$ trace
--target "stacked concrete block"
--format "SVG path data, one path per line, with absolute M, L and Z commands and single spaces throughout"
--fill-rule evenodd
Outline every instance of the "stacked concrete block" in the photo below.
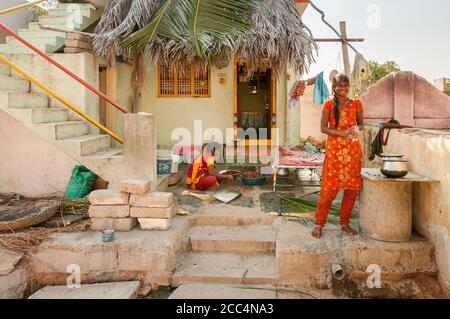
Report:
M 130 216 L 138 219 L 140 226 L 142 230 L 166 230 L 170 228 L 171 222 L 176 213 L 176 206 L 174 193 L 156 192 L 154 193 L 148 193 L 144 195 L 140 195 L 132 194 L 130 198 L 130 203 L 131 207 L 130 212 Z
M 125 231 L 129 231 L 137 225 L 137 219 L 130 216 L 129 193 L 122 192 L 115 190 L 98 190 L 91 193 L 88 198 L 91 204 L 89 211 L 89 215 L 91 219 L 91 229 L 99 231 L 108 230 Z

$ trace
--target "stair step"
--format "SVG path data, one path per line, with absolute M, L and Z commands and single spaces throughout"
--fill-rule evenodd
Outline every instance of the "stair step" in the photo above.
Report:
M 42 108 L 40 109 L 31 109 L 32 114 L 31 115 L 31 120 L 33 124 L 54 123 L 63 122 L 67 121 L 68 115 L 68 111 L 67 109 L 59 108 Z
M 4 92 L 0 92 L 0 107 L 5 108 L 48 108 L 49 104 L 49 100 L 47 94 L 37 93 L 18 92 L 10 91 L 6 91 Z M 16 78 L 10 78 L 8 79 L 18 79 Z
M 123 149 L 119 148 L 114 148 L 116 149 L 113 149 L 96 153 L 87 156 L 88 158 L 99 159 L 104 159 L 121 156 L 123 155 Z
M 77 137 L 84 136 L 88 134 L 88 127 L 85 121 L 81 121 L 62 121 L 64 122 L 43 124 L 37 125 L 42 134 L 46 137 L 55 140 L 64 140 Z
M 252 225 L 248 226 L 196 226 L 192 227 L 189 234 L 192 251 L 215 252 L 224 252 L 245 255 L 274 254 L 276 245 L 276 232 L 271 225 Z
M 35 52 L 23 44 L 19 43 L 21 44 L 0 44 L 0 53 L 5 54 L 35 54 Z M 56 50 L 50 45 L 33 45 L 41 51 L 45 53 L 52 53 Z
M 76 155 L 79 156 L 86 156 L 109 150 L 111 141 L 109 135 L 83 135 L 85 136 L 73 137 L 75 138 L 66 139 L 62 142 L 71 147 L 77 144 Z
M 80 31 L 83 29 L 85 24 L 88 19 L 82 16 L 71 18 L 70 16 L 56 17 L 49 16 L 39 17 L 39 24 L 42 26 L 50 26 L 59 27 L 65 29 Z
M 23 36 L 23 40 L 24 39 L 30 43 L 35 46 L 51 46 L 53 50 L 56 50 L 65 45 L 65 37 L 58 37 L 52 36 L 48 37 L 34 36 Z M 20 42 L 12 37 L 7 37 L 7 43 L 11 45 L 18 46 L 25 46 Z
M 67 286 L 47 286 L 39 290 L 29 297 L 29 299 L 117 299 L 137 299 L 140 286 L 140 281 L 131 281 L 129 282 L 114 282 L 106 283 L 86 284 L 82 284 L 79 289 L 71 289 Z
M 225 300 L 250 299 L 277 299 L 276 287 L 269 286 L 257 287 L 260 289 L 249 288 L 231 287 L 224 285 L 215 285 L 193 284 L 188 284 L 186 285 L 182 285 L 175 290 L 169 297 L 169 299 L 182 299 L 186 300 L 211 299 Z
M 28 38 L 32 38 L 36 37 L 45 38 L 55 37 L 66 38 L 66 33 L 64 32 L 55 31 L 40 29 L 19 29 L 19 34 L 21 37 Z
M 2 63 L 0 63 L 0 75 L 6 76 L 10 76 L 11 74 L 11 68 L 8 66 Z
M 69 16 L 75 13 L 79 13 L 81 15 L 85 17 L 90 17 L 93 11 L 95 12 L 95 10 L 89 7 L 80 7 L 76 5 L 72 4 L 72 6 L 67 6 L 48 11 L 48 16 L 55 17 Z
M 0 91 L 10 91 L 25 92 L 29 92 L 30 90 L 30 82 L 27 80 L 19 78 L 16 78 L 8 76 L 0 76 Z
M 189 284 L 193 283 L 204 284 L 241 284 L 264 285 L 271 285 L 276 284 L 277 279 L 276 260 L 275 256 L 241 256 L 233 254 L 221 253 L 189 253 L 180 257 L 178 261 L 179 267 L 176 269 L 172 279 L 172 285 L 177 287 L 183 284 Z

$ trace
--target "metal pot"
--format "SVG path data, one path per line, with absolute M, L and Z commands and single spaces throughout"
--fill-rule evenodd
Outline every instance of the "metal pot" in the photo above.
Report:
M 405 177 L 408 173 L 408 161 L 395 159 L 382 158 L 382 160 L 381 173 L 387 177 L 392 178 L 401 178 Z
M 404 155 L 400 154 L 392 154 L 388 153 L 384 153 L 380 155 L 382 161 L 383 160 L 385 159 L 388 160 L 403 160 Z
M 278 168 L 276 174 L 281 177 L 285 177 L 289 176 L 290 173 L 288 168 Z

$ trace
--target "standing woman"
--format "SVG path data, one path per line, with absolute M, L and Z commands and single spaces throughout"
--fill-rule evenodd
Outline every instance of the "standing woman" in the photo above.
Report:
M 363 107 L 360 100 L 348 98 L 350 87 L 350 81 L 347 75 L 339 74 L 333 80 L 332 90 L 334 99 L 324 102 L 321 124 L 321 131 L 328 136 L 326 147 L 326 156 L 322 176 L 322 185 L 316 213 L 316 226 L 312 232 L 313 237 L 320 238 L 322 234 L 322 230 L 326 223 L 329 211 L 334 200 L 340 191 L 344 191 L 340 214 L 342 231 L 352 236 L 358 233 L 350 227 L 350 218 L 356 200 L 357 194 L 362 188 L 362 180 L 361 176 L 362 162 L 362 152 L 361 145 L 359 141 L 359 131 L 363 129 Z

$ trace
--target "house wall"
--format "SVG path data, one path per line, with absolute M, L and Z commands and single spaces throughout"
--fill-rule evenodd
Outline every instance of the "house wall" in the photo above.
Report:
M 77 164 L 74 160 L 50 143 L 44 140 L 31 130 L 0 109 L 0 152 L 1 156 L 0 165 L 0 193 L 18 193 L 25 196 L 42 197 L 64 194 L 68 182 L 70 178 L 72 169 Z
M 321 126 L 322 106 L 314 102 L 313 99 L 314 85 L 306 87 L 305 93 L 300 102 L 300 134 L 301 138 L 307 138 L 310 136 L 320 141 L 325 140 L 327 136 L 321 133 Z
M 0 23 L 5 25 L 16 33 L 20 28 L 24 28 L 28 25 L 26 21 L 27 17 L 30 13 L 30 11 L 26 9 L 23 9 L 18 11 L 13 12 L 0 16 Z M 24 0 L 10 0 L 6 1 L 0 1 L 0 10 L 11 8 L 24 3 Z M 6 43 L 6 35 L 3 31 L 0 34 L 0 43 Z
M 435 248 L 435 255 L 439 270 L 440 281 L 444 290 L 450 296 L 450 195 L 450 167 L 448 163 L 450 156 L 450 134 L 443 132 L 430 133 L 419 129 L 408 130 L 392 130 L 389 137 L 388 145 L 383 148 L 386 153 L 397 153 L 404 154 L 409 163 L 409 169 L 413 172 L 439 180 L 439 183 L 415 183 L 413 195 L 413 221 L 414 229 L 432 242 Z M 369 162 L 367 158 L 370 145 L 379 129 L 370 126 L 365 129 L 363 139 L 364 167 L 380 167 L 379 161 Z
M 151 63 L 147 63 L 145 70 L 144 83 L 140 93 L 138 108 L 139 112 L 145 112 L 154 114 L 157 128 L 157 139 L 159 148 L 169 148 L 178 143 L 178 140 L 172 140 L 171 135 L 175 128 L 185 128 L 191 133 L 191 141 L 184 141 L 184 145 L 194 144 L 194 120 L 202 120 L 203 132 L 209 128 L 218 128 L 222 133 L 225 140 L 226 128 L 233 128 L 234 106 L 234 68 L 232 62 L 224 69 L 211 68 L 211 96 L 206 98 L 170 98 L 157 96 L 157 73 L 155 68 Z M 277 125 L 280 129 L 280 143 L 284 143 L 285 139 L 284 127 L 286 122 L 285 114 L 286 92 L 286 81 L 284 75 L 277 82 L 277 91 L 276 95 L 277 107 Z M 225 78 L 225 84 L 218 83 L 221 77 Z

